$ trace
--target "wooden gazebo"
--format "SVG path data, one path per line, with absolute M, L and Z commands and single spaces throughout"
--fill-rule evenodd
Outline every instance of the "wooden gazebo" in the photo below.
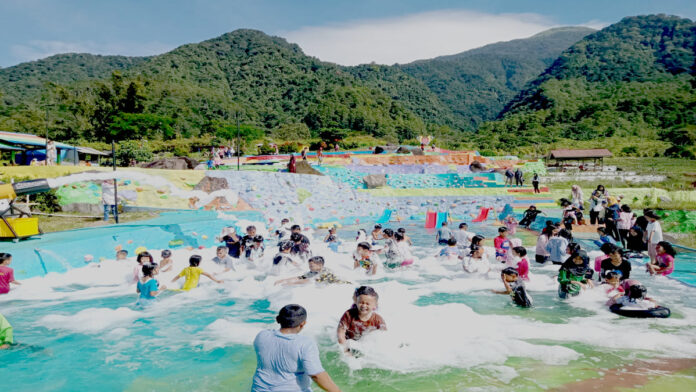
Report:
M 576 162 L 580 162 L 581 165 L 588 161 L 592 161 L 595 168 L 603 168 L 603 158 L 614 156 L 608 149 L 559 149 L 550 151 L 548 158 L 549 161 L 554 159 L 555 163 L 555 166 L 565 166 L 564 163 L 571 161 Z

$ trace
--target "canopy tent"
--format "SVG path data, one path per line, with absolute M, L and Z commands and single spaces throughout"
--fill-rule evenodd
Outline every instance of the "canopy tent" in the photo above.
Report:
M 45 160 L 46 139 L 35 135 L 29 134 L 0 131 L 0 142 L 5 143 L 11 147 L 14 147 L 19 150 L 13 150 L 12 161 L 21 164 L 28 164 L 34 159 L 41 161 Z M 61 142 L 53 141 L 58 154 L 58 163 L 66 162 L 76 165 L 79 161 L 76 147 Z M 22 151 L 18 156 L 16 151 Z
M 19 147 L 10 146 L 2 143 L 0 143 L 0 150 L 4 150 L 19 151 L 24 151 L 24 149 Z
M 558 149 L 550 151 L 549 156 L 549 160 L 554 159 L 556 162 L 556 166 L 568 161 L 577 161 L 584 162 L 589 160 L 593 161 L 593 165 L 596 169 L 599 166 L 603 167 L 603 158 L 614 156 L 608 149 Z M 599 165 L 597 164 L 599 160 Z

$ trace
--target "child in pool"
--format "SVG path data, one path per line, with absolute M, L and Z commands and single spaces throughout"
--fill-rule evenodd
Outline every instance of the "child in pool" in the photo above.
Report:
M 217 283 L 222 283 L 222 281 L 217 279 L 210 274 L 204 271 L 199 267 L 202 257 L 198 255 L 192 255 L 189 260 L 189 267 L 184 268 L 177 276 L 172 279 L 172 283 L 177 281 L 180 277 L 185 277 L 185 281 L 180 291 L 188 291 L 198 286 L 200 275 L 203 275 Z
M 591 279 L 593 272 L 588 268 L 589 258 L 584 250 L 580 250 L 571 256 L 570 260 L 564 262 L 559 271 L 558 279 L 559 285 L 558 294 L 560 298 L 564 299 L 570 296 L 576 296 L 580 294 L 582 290 L 593 287 Z
M 240 249 L 241 253 L 240 254 L 248 258 L 250 252 L 253 245 L 254 239 L 256 236 L 256 227 L 253 225 L 251 225 L 246 228 L 246 235 L 243 236 L 240 241 Z
M 330 283 L 344 283 L 349 284 L 349 282 L 338 279 L 331 271 L 324 267 L 325 262 L 323 257 L 319 256 L 314 256 L 308 260 L 309 271 L 302 275 L 295 277 L 280 280 L 275 282 L 275 285 L 293 285 L 306 284 L 311 282 L 332 284 Z
M 384 239 L 383 238 L 382 228 L 381 224 L 376 224 L 374 227 L 373 231 L 371 233 L 371 241 L 372 245 L 376 245 L 378 240 Z
M 142 266 L 146 264 L 153 264 L 154 262 L 151 254 L 147 251 L 143 251 L 138 253 L 136 260 L 137 265 L 133 269 L 132 275 L 130 279 L 130 284 L 136 284 L 142 277 Z
M 228 248 L 225 246 L 218 246 L 216 250 L 216 256 L 211 260 L 215 263 L 224 266 L 225 268 L 223 272 L 226 272 L 230 270 L 235 270 L 234 264 L 234 260 L 228 253 Z
M 451 259 L 457 258 L 462 259 L 462 251 L 457 246 L 457 240 L 454 238 L 450 238 L 447 242 L 447 246 L 442 249 L 439 254 L 440 257 Z
M 626 247 L 629 251 L 634 252 L 640 253 L 645 250 L 645 244 L 643 241 L 643 230 L 637 225 L 630 228 L 626 240 Z
M 600 247 L 605 243 L 615 244 L 613 238 L 606 234 L 606 230 L 602 227 L 597 227 L 597 232 L 599 236 L 599 240 L 593 240 L 594 243 L 599 247 Z
M 273 261 L 273 267 L 274 272 L 278 273 L 282 269 L 292 265 L 298 268 L 300 267 L 300 264 L 294 260 L 291 256 L 291 251 L 294 245 L 291 241 L 282 241 L 279 245 L 279 249 L 278 253 L 274 256 Z
M 123 260 L 127 260 L 128 255 L 128 251 L 126 250 L 118 250 L 116 253 L 116 260 L 119 261 Z
M 611 303 L 614 303 L 615 299 L 623 295 L 624 295 L 624 289 L 621 284 L 621 271 L 610 271 L 605 274 L 605 278 L 603 282 L 600 287 L 605 290 L 606 293 L 609 298 Z M 609 305 L 609 301 L 607 304 Z
M 296 224 L 296 225 L 291 226 L 291 234 L 299 234 L 302 243 L 307 245 L 308 246 L 310 245 L 310 241 L 308 237 L 302 233 L 302 229 L 301 226 Z
M 483 246 L 475 245 L 471 245 L 471 252 L 469 256 L 464 258 L 462 264 L 464 271 L 470 273 L 485 274 L 489 272 L 491 268 L 490 265 L 490 260 L 486 256 L 485 251 Z
M 501 279 L 505 289 L 500 291 L 496 290 L 492 290 L 493 293 L 500 294 L 507 294 L 511 296 L 514 303 L 519 306 L 524 307 L 530 307 L 533 305 L 532 300 L 526 293 L 523 281 L 520 279 L 518 271 L 510 266 L 501 271 Z
M 410 265 L 414 263 L 414 259 L 410 249 L 410 245 L 405 236 L 405 235 L 400 232 L 396 232 L 394 236 L 396 243 L 396 249 L 399 255 L 399 259 L 401 262 L 401 267 L 405 266 Z
M 608 257 L 601 261 L 601 273 L 600 280 L 605 278 L 608 271 L 618 271 L 622 274 L 620 280 L 629 279 L 632 267 L 630 261 L 625 257 L 621 248 L 616 245 L 610 244 L 604 244 L 602 250 Z
M 467 223 L 459 223 L 459 230 L 454 231 L 452 235 L 457 241 L 457 245 L 462 251 L 467 250 L 471 243 L 472 237 L 473 239 L 474 234 L 468 231 L 468 227 Z
M 517 227 L 519 223 L 518 222 L 513 215 L 509 215 L 504 219 L 503 223 L 508 232 L 509 235 L 514 235 L 516 232 L 516 227 Z
M 143 277 L 138 281 L 136 290 L 139 295 L 138 305 L 147 305 L 153 300 L 164 290 L 166 290 L 166 286 L 159 286 L 159 282 L 154 277 L 157 273 L 157 264 L 146 264 L 142 266 L 142 271 Z
M 447 241 L 452 238 L 452 233 L 450 229 L 449 230 L 447 221 L 441 222 L 441 226 L 438 230 L 436 236 L 436 241 L 441 245 L 445 245 L 449 242 Z
M 674 269 L 674 257 L 676 256 L 676 252 L 670 243 L 665 241 L 662 241 L 656 244 L 656 253 L 655 262 L 651 262 L 647 264 L 647 271 L 652 275 L 661 275 L 665 276 L 671 274 Z
M 510 242 L 508 238 L 507 239 L 508 229 L 505 227 L 500 227 L 498 230 L 498 236 L 494 238 L 494 245 L 496 253 L 496 260 L 503 262 L 505 259 L 506 255 L 510 248 Z
M 546 245 L 546 249 L 549 254 L 549 258 L 553 264 L 563 264 L 566 256 L 566 249 L 568 245 L 569 241 L 564 235 L 560 235 L 566 230 L 553 229 L 553 235 L 548 241 Z
M 9 293 L 12 284 L 17 285 L 22 284 L 14 279 L 14 273 L 13 269 L 8 266 L 12 263 L 12 255 L 8 253 L 0 253 L 0 294 L 5 294 Z
M 647 297 L 647 289 L 642 284 L 635 284 L 630 286 L 625 294 L 615 299 L 614 303 L 627 307 L 643 309 L 645 310 L 652 309 L 658 306 L 658 305 L 654 299 Z
M 380 254 L 384 253 L 386 259 L 385 263 L 385 267 L 389 268 L 393 268 L 398 266 L 401 264 L 401 260 L 399 260 L 399 254 L 395 237 L 395 234 L 393 230 L 388 228 L 383 230 L 384 247 L 376 252 L 376 253 Z
M 503 261 L 504 262 L 506 266 L 516 267 L 518 259 L 512 251 L 513 248 L 517 247 L 522 246 L 522 241 L 518 238 L 511 238 L 509 239 L 510 249 L 506 254 L 506 255 Z
M 511 252 L 518 261 L 516 263 L 516 269 L 518 273 L 520 279 L 527 281 L 529 280 L 529 275 L 528 277 L 529 269 L 529 262 L 527 258 L 527 253 L 526 248 L 521 246 L 517 246 L 512 248 Z
M 263 257 L 265 249 L 263 245 L 264 240 L 262 236 L 256 235 L 253 239 L 252 245 L 245 250 L 245 256 L 247 261 L 253 263 L 260 261 Z
M 324 241 L 326 243 L 338 242 L 338 238 L 336 234 L 336 228 L 334 227 L 332 227 L 328 229 L 328 234 L 325 236 Z
M 366 242 L 362 242 L 357 245 L 356 251 L 353 253 L 354 265 L 354 269 L 361 268 L 365 270 L 366 274 L 371 275 L 375 275 L 377 271 L 377 262 L 372 260 L 372 256 L 371 245 Z
M 172 253 L 169 249 L 164 249 L 166 250 L 162 250 L 161 255 L 162 259 L 159 265 L 159 270 L 162 272 L 166 272 L 170 270 L 173 266 Z M 227 251 L 227 247 L 222 247 L 225 248 L 225 252 Z
M 387 330 L 386 324 L 382 317 L 374 312 L 377 309 L 379 296 L 373 288 L 368 286 L 361 286 L 355 290 L 353 297 L 353 306 L 342 315 L 337 328 L 337 337 L 339 345 L 343 347 L 345 352 L 349 354 L 350 350 L 347 346 L 347 340 L 358 340 L 366 333 L 376 330 Z
M 9 349 L 14 342 L 13 337 L 13 327 L 1 313 L 0 316 L 0 350 Z
M 413 244 L 410 237 L 406 233 L 406 229 L 404 228 L 398 228 L 397 231 L 397 233 L 399 233 L 403 236 L 406 243 L 410 246 L 414 245 Z
M 309 248 L 309 244 L 303 241 L 303 235 L 299 233 L 291 233 L 290 239 L 293 243 L 293 247 L 291 251 L 292 255 L 304 261 L 310 259 L 313 254 Z

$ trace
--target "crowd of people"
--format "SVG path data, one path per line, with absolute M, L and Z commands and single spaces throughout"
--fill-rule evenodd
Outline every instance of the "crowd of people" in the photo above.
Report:
M 658 213 L 645 208 L 639 216 L 601 185 L 585 200 L 581 188 L 573 185 L 570 198 L 559 201 L 564 213 L 559 221 L 547 220 L 539 227 L 537 217 L 545 214 L 532 205 L 524 212 L 520 222 L 511 214 L 503 218 L 490 247 L 485 237 L 470 230 L 465 221 L 450 229 L 452 222 L 444 221 L 436 231 L 434 241 L 440 248 L 435 256 L 451 265 L 461 264 L 461 272 L 475 277 L 500 279 L 501 289 L 492 292 L 511 296 L 512 302 L 520 307 L 533 307 L 533 302 L 525 287 L 533 278 L 528 250 L 516 236 L 519 228 L 540 230 L 533 253 L 536 265 L 557 264 L 558 298 L 567 299 L 599 286 L 607 294 L 607 306 L 629 306 L 648 309 L 660 306 L 647 295 L 647 286 L 632 278 L 632 258 L 641 257 L 647 252 L 649 259 L 645 268 L 650 275 L 668 275 L 673 272 L 676 253 L 673 246 L 664 239 Z M 326 268 L 324 255 L 315 255 L 310 245 L 312 239 L 299 226 L 284 218 L 268 239 L 259 235 L 255 226 L 249 225 L 241 235 L 232 227 L 225 228 L 217 238 L 220 243 L 211 262 L 223 267 L 225 272 L 257 264 L 265 257 L 267 245 L 277 248 L 267 273 L 273 275 L 294 275 L 276 280 L 275 285 L 290 286 L 312 284 L 353 284 Z M 280 329 L 259 332 L 254 342 L 259 364 L 253 379 L 253 391 L 275 390 L 286 385 L 309 386 L 312 380 L 327 391 L 339 390 L 320 363 L 316 342 L 299 334 L 307 323 L 307 311 L 300 305 L 292 304 L 281 308 L 277 318 Z M 194 254 L 189 257 L 188 264 L 171 280 L 169 288 L 159 282 L 156 276 L 173 268 L 172 251 L 162 250 L 157 264 L 153 255 L 143 247 L 135 250 L 135 262 L 130 280 L 138 297 L 137 307 L 151 306 L 161 294 L 167 291 L 189 291 L 197 288 L 202 275 L 215 283 L 223 283 L 219 276 L 202 268 L 203 258 Z M 411 249 L 413 244 L 405 228 L 390 229 L 376 223 L 370 232 L 358 230 L 352 250 L 353 268 L 369 277 L 384 271 L 409 268 L 416 262 Z M 386 321 L 375 312 L 379 297 L 371 286 L 360 286 L 354 289 L 353 306 L 342 315 L 336 329 L 337 341 L 347 355 L 360 355 L 349 344 L 374 331 L 386 330 Z M 11 254 L 0 253 L 0 294 L 8 293 L 11 286 L 22 284 L 14 279 Z M 12 325 L 0 314 L 0 349 L 10 348 L 13 342 Z M 578 225 L 597 225 L 597 239 L 593 241 L 578 241 L 573 232 Z M 334 253 L 342 243 L 335 227 L 330 227 L 320 240 Z M 592 263 L 588 254 L 595 246 L 602 252 Z M 128 251 L 118 250 L 115 260 L 128 260 Z M 586 206 L 589 211 L 590 223 L 585 220 Z

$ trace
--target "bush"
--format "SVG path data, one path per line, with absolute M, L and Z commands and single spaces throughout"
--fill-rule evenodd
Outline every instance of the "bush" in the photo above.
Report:
M 283 154 L 296 153 L 300 152 L 302 148 L 303 148 L 301 144 L 297 142 L 287 142 L 279 145 L 279 152 Z
M 122 167 L 130 165 L 131 160 L 135 160 L 137 162 L 146 162 L 151 160 L 153 156 L 152 151 L 146 141 L 132 140 L 128 140 L 119 143 L 116 149 L 116 161 L 117 165 Z
M 679 158 L 692 159 L 692 160 L 696 159 L 696 155 L 690 150 L 682 146 L 678 146 L 674 145 L 665 151 L 665 157 Z
M 311 138 L 311 134 L 309 129 L 306 124 L 302 123 L 296 123 L 292 124 L 283 124 L 276 128 L 273 132 L 273 136 L 277 139 L 288 141 L 297 141 L 306 140 Z
M 62 210 L 57 198 L 55 188 L 43 193 L 38 193 L 32 196 L 36 205 L 36 209 L 43 212 L 50 213 L 60 212 Z
M 268 143 L 269 142 L 265 142 L 260 146 L 258 148 L 259 155 L 270 155 L 275 154 L 275 148 Z
M 621 149 L 621 153 L 624 155 L 636 155 L 638 152 L 638 148 L 635 146 L 626 146 L 628 147 L 624 147 Z

